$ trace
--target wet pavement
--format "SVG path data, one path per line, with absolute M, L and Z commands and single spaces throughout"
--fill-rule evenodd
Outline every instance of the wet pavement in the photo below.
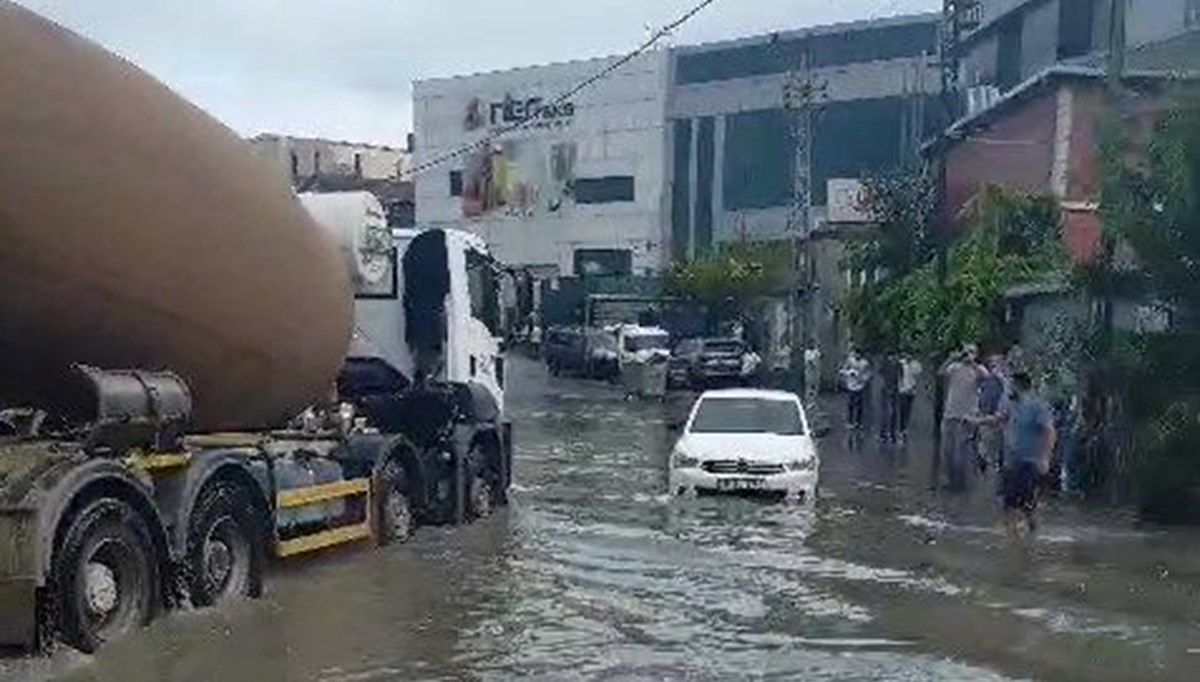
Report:
M 1089 510 L 1068 502 L 1050 503 L 1036 542 L 1011 542 L 1000 529 L 989 481 L 978 481 L 971 496 L 954 496 L 930 490 L 929 446 L 918 438 L 906 451 L 848 440 L 838 430 L 821 442 L 821 492 L 814 507 L 729 498 L 672 499 L 665 494 L 666 464 L 672 436 L 666 425 L 684 408 L 685 395 L 668 404 L 624 402 L 616 388 L 565 378 L 552 380 L 533 362 L 513 361 L 511 403 L 518 444 L 514 504 L 502 514 L 465 528 L 423 530 L 406 546 L 369 552 L 347 551 L 286 565 L 270 576 L 265 599 L 214 610 L 174 614 L 90 658 L 65 651 L 46 659 L 0 660 L 0 680 L 222 681 L 509 680 L 1196 680 L 1200 662 L 1200 533 L 1139 526 L 1117 510 Z

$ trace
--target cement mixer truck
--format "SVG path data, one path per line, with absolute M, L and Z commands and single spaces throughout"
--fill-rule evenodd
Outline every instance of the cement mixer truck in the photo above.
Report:
M 497 271 L 482 241 L 453 229 L 395 233 L 387 228 L 377 202 L 365 194 L 296 197 L 284 180 L 233 133 L 122 59 L 14 4 L 0 2 L 0 283 L 0 646 L 34 648 L 58 640 L 88 652 L 174 607 L 211 605 L 261 594 L 267 563 L 351 543 L 387 544 L 404 540 L 418 524 L 457 522 L 484 516 L 506 501 L 511 475 L 511 431 L 504 416 L 504 364 L 500 346 Z

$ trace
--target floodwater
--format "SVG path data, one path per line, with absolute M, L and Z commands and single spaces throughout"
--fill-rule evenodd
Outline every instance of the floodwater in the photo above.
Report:
M 48 658 L 0 660 L 0 680 L 222 681 L 531 680 L 1190 680 L 1200 668 L 1200 533 L 1140 527 L 1116 511 L 1086 510 L 1066 501 L 1049 505 L 1038 540 L 1013 543 L 1000 531 L 988 481 L 964 498 L 930 491 L 928 446 L 918 441 L 905 452 L 846 441 L 837 431 L 822 442 L 822 490 L 814 507 L 725 498 L 672 499 L 665 495 L 665 468 L 672 437 L 666 425 L 683 406 L 624 402 L 614 388 L 570 379 L 549 379 L 533 362 L 513 361 L 511 407 L 517 431 L 516 489 L 511 509 L 465 528 L 428 528 L 405 546 L 373 551 L 343 551 L 279 568 L 269 577 L 265 599 L 208 611 L 176 613 L 90 657 L 64 651 Z

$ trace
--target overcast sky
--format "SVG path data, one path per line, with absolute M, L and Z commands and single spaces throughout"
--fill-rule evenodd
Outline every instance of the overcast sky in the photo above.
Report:
M 663 26 L 681 15 L 699 0 L 18 0 L 26 6 L 85 35 L 146 69 L 244 135 L 268 132 L 385 143 L 400 143 L 411 127 L 411 84 L 414 80 L 628 52 L 648 36 L 648 26 Z M 719 0 L 672 36 L 676 45 L 716 40 L 813 25 L 938 9 L 941 0 Z

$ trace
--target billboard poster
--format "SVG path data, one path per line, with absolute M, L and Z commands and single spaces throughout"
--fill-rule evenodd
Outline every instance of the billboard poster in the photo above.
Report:
M 464 217 L 475 218 L 494 216 L 527 217 L 559 211 L 570 198 L 574 181 L 577 150 L 575 142 L 551 141 L 533 138 L 496 141 L 468 157 L 463 174 L 462 211 Z

